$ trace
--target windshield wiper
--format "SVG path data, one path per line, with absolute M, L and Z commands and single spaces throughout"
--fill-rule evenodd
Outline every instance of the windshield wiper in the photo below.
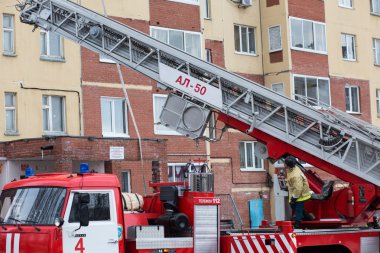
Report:
M 22 230 L 21 227 L 21 221 L 15 218 L 9 217 L 8 216 L 8 220 L 12 220 L 18 222 L 16 225 L 17 225 L 18 230 L 22 231 L 20 230 Z
M 34 224 L 32 225 L 36 231 L 40 232 L 41 229 L 39 228 L 35 225 L 37 222 L 33 220 L 20 220 L 23 222 L 30 223 Z

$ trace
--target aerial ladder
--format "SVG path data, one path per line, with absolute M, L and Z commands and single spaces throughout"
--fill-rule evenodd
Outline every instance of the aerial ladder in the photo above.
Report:
M 167 100 L 161 116 L 161 123 L 193 139 L 202 138 L 211 113 L 217 113 L 219 121 L 224 122 L 226 126 L 237 129 L 257 139 L 261 144 L 257 145 L 257 153 L 261 156 L 275 161 L 287 155 L 292 155 L 349 183 L 350 187 L 330 194 L 311 204 L 319 224 L 324 220 L 342 225 L 361 223 L 370 217 L 380 206 L 380 129 L 332 108 L 318 103 L 316 108 L 313 100 L 301 97 L 296 100 L 292 100 L 265 87 L 159 41 L 145 34 L 70 1 L 64 0 L 25 0 L 18 5 L 21 22 L 33 25 L 47 31 L 54 32 L 91 50 L 106 56 L 116 62 L 135 70 L 156 81 L 160 88 L 173 90 Z M 324 194 L 324 182 L 310 172 L 306 172 L 315 193 Z

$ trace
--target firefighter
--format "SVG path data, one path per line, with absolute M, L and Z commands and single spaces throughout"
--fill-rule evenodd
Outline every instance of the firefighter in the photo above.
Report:
M 307 179 L 301 170 L 297 165 L 297 160 L 292 156 L 288 156 L 285 160 L 286 175 L 286 179 L 288 188 L 289 196 L 289 202 L 291 207 L 295 214 L 295 223 L 294 228 L 300 228 L 300 224 L 304 217 L 306 212 L 304 210 L 304 202 L 310 199 L 311 197 L 309 185 Z

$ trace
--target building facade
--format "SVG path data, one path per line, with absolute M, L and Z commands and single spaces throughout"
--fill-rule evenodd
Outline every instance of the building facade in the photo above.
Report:
M 152 168 L 159 166 L 160 181 L 179 181 L 183 179 L 187 162 L 200 166 L 205 162 L 215 172 L 215 193 L 232 195 L 243 218 L 244 226 L 249 227 L 249 200 L 262 200 L 265 219 L 272 220 L 274 205 L 271 178 L 274 166 L 254 156 L 255 139 L 230 128 L 219 142 L 193 141 L 159 124 L 159 116 L 167 94 L 152 80 L 122 66 L 123 81 L 121 80 L 115 63 L 103 56 L 92 52 L 49 32 L 37 30 L 32 34 L 31 27 L 19 23 L 16 12 L 10 0 L 0 2 L 2 54 L 0 58 L 0 94 L 3 101 L 0 116 L 4 120 L 0 127 L 1 153 L 0 186 L 21 175 L 27 166 L 40 168 L 37 172 L 67 171 L 75 172 L 80 162 L 88 162 L 96 172 L 117 173 L 125 191 L 143 191 L 143 185 L 152 180 Z M 218 65 L 287 96 L 318 107 L 335 107 L 365 121 L 380 126 L 380 30 L 380 0 L 335 0 L 331 1 L 309 0 L 267 0 L 103 0 L 76 0 L 79 4 L 106 15 L 190 54 Z M 223 125 L 216 124 L 216 131 L 212 127 L 208 132 L 212 138 L 218 138 Z M 111 154 L 121 150 L 125 156 L 116 160 Z M 136 142 L 138 135 L 142 137 L 142 154 Z M 128 97 L 129 107 L 121 85 L 124 81 Z

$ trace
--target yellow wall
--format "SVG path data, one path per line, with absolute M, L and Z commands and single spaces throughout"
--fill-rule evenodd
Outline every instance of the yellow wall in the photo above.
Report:
M 19 22 L 18 15 L 14 7 L 15 2 L 12 0 L 0 1 L 0 27 L 2 27 L 3 13 L 11 14 L 15 15 L 15 47 L 16 57 L 11 57 L 0 54 L 0 120 L 0 141 L 27 138 L 32 138 L 41 137 L 43 131 L 42 120 L 42 95 L 61 95 L 66 97 L 66 124 L 67 134 L 72 135 L 80 135 L 79 114 L 79 105 L 77 92 L 60 92 L 22 89 L 20 85 L 22 83 L 25 88 L 29 88 L 71 90 L 80 92 L 80 53 L 79 46 L 64 39 L 63 45 L 64 49 L 64 62 L 53 62 L 40 60 L 40 36 L 39 29 L 32 33 L 33 27 Z M 17 92 L 17 125 L 19 136 L 4 136 L 5 127 L 4 92 Z M 0 37 L 1 43 L 3 34 L 1 30 Z M 0 51 L 2 52 L 2 42 Z
M 261 44 L 260 23 L 260 18 L 258 5 L 258 1 L 253 1 L 253 5 L 247 8 L 238 8 L 238 5 L 231 1 L 211 0 L 211 20 L 205 20 L 202 17 L 202 23 L 204 39 L 216 40 L 224 42 L 224 52 L 226 68 L 235 72 L 260 75 L 262 74 Z M 235 53 L 234 36 L 234 24 L 250 26 L 256 28 L 256 56 L 248 55 L 243 55 Z
M 372 38 L 380 38 L 380 17 L 370 15 L 370 1 L 354 1 L 354 5 L 353 9 L 342 8 L 338 6 L 338 1 L 325 1 L 327 40 L 329 60 L 330 75 L 343 77 L 361 79 L 370 81 L 370 91 L 371 97 L 362 99 L 370 99 L 371 103 L 371 114 L 373 124 L 380 126 L 380 120 L 377 115 L 376 102 L 376 89 L 380 89 L 380 67 L 374 66 L 373 45 Z M 352 34 L 356 36 L 356 47 L 357 61 L 353 62 L 343 60 L 342 57 L 340 37 L 342 33 Z
M 107 15 L 133 19 L 146 20 L 148 21 L 150 18 L 149 11 L 149 0 L 116 0 L 118 1 L 110 0 L 104 0 L 105 7 L 106 9 Z M 101 0 L 72 0 L 92 10 L 102 14 L 104 13 L 103 5 Z
M 272 84 L 283 83 L 284 85 L 284 95 L 288 97 L 291 97 L 292 93 L 292 86 L 291 77 L 292 77 L 291 73 L 287 72 L 283 73 L 277 74 L 273 74 L 265 76 L 265 80 L 266 86 L 267 88 L 272 89 Z
M 287 9 L 285 5 L 285 1 L 280 1 L 280 5 L 273 6 L 268 8 L 264 1 L 261 6 L 262 14 L 263 43 L 264 61 L 264 68 L 265 74 L 270 76 L 274 75 L 278 76 L 279 73 L 289 72 L 291 64 L 289 39 L 288 16 Z M 281 31 L 283 61 L 278 63 L 270 63 L 269 52 L 269 27 L 275 26 L 280 25 Z M 273 82 L 266 83 L 269 88 Z

